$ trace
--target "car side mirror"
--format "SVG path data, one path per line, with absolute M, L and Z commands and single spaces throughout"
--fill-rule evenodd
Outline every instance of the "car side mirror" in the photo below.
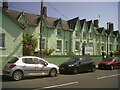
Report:
M 49 64 L 47 63 L 43 63 L 44 66 L 47 66 Z
M 80 60 L 78 63 L 81 64 Z

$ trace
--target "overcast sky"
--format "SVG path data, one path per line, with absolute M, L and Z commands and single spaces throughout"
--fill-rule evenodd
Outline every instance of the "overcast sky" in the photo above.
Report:
M 97 19 L 101 20 L 100 21 L 100 27 L 104 26 L 106 28 L 107 25 L 106 24 L 107 22 L 111 22 L 114 23 L 115 30 L 118 29 L 118 0 L 107 0 L 103 2 L 101 1 L 103 0 L 97 0 L 101 2 L 96 2 L 93 0 L 92 0 L 88 2 L 88 0 L 86 0 L 83 2 L 77 2 L 79 1 L 77 0 L 75 0 L 71 2 L 71 0 L 66 0 L 66 2 L 64 2 L 60 0 L 57 1 L 59 2 L 53 2 L 56 0 L 52 0 L 52 2 L 48 2 L 48 0 L 44 0 L 44 6 L 48 7 L 47 8 L 47 14 L 49 17 L 62 18 L 63 20 L 67 20 L 72 19 L 76 17 L 79 17 L 81 19 L 86 19 L 87 21 Z M 12 9 L 23 11 L 36 14 L 40 14 L 40 2 L 36 2 L 38 1 L 42 1 L 40 0 L 34 0 L 34 2 L 29 0 L 23 0 L 26 2 L 14 2 L 13 0 L 7 0 L 9 1 L 13 1 L 9 3 L 9 8 Z M 79 0 L 80 1 L 84 1 L 83 0 Z

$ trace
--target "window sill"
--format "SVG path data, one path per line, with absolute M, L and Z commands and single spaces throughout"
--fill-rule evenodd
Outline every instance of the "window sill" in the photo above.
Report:
M 58 49 L 55 51 L 59 52 L 62 50 Z
M 4 47 L 0 47 L 0 50 L 6 50 L 6 48 Z

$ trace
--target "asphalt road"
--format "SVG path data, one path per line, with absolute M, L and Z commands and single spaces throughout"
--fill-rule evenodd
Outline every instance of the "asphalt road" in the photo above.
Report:
M 31 88 L 35 90 L 47 89 L 54 88 L 118 88 L 120 83 L 119 84 L 118 78 L 120 77 L 120 73 L 117 72 L 120 72 L 120 70 L 118 69 L 114 70 L 97 70 L 94 72 L 88 72 L 80 73 L 75 75 L 67 74 L 60 74 L 56 77 L 48 77 L 44 76 L 38 77 L 28 77 L 20 81 L 11 81 L 10 79 L 3 76 L 2 84 L 2 88 Z

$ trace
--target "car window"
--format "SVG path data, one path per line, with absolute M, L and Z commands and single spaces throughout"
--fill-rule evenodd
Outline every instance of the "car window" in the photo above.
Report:
M 19 60 L 17 57 L 12 58 L 9 62 L 8 60 L 8 63 L 14 63 Z
M 23 58 L 22 61 L 27 64 L 39 64 L 39 60 L 36 58 Z
M 41 64 L 48 63 L 46 62 L 42 60 L 41 59 L 39 63 Z
M 81 62 L 85 62 L 85 58 L 80 58 L 79 61 Z
M 116 62 L 120 61 L 119 57 L 118 59 L 115 59 L 115 63 Z
M 113 58 L 107 58 L 102 61 L 113 61 Z
M 120 63 L 120 58 L 118 60 Z

